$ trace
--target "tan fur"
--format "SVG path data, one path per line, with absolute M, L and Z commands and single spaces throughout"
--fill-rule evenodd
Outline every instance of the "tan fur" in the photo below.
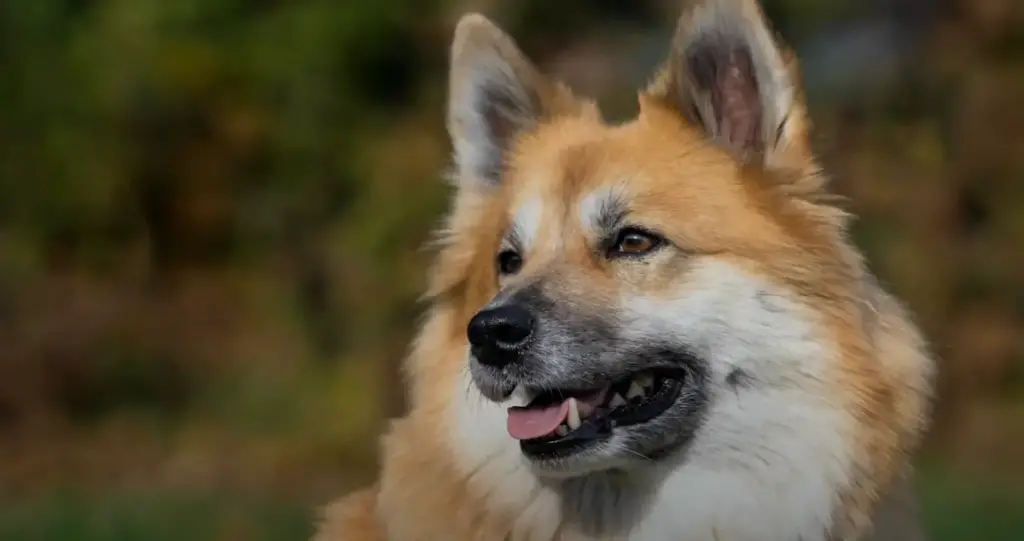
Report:
M 363 541 L 385 541 L 386 537 L 383 529 L 377 518 L 376 511 L 377 487 L 371 487 L 350 494 L 345 498 L 329 506 L 324 510 L 318 530 L 313 541 L 329 541 L 343 539 L 353 539 Z
M 870 529 L 878 500 L 908 473 L 909 455 L 916 449 L 925 426 L 933 368 L 921 336 L 900 305 L 875 284 L 845 232 L 848 216 L 830 202 L 819 167 L 809 149 L 805 108 L 798 91 L 788 118 L 786 145 L 760 163 L 742 162 L 707 138 L 678 108 L 671 68 L 666 68 L 640 97 L 641 111 L 637 120 L 617 127 L 604 124 L 591 104 L 577 99 L 564 87 L 545 80 L 524 61 L 516 66 L 540 91 L 545 116 L 536 128 L 517 136 L 501 187 L 458 190 L 427 289 L 430 309 L 405 366 L 411 392 L 411 412 L 394 422 L 382 441 L 383 467 L 378 485 L 344 498 L 330 507 L 315 541 L 374 541 L 386 539 L 440 541 L 533 539 L 536 532 L 522 531 L 522 518 L 487 505 L 491 493 L 503 489 L 459 470 L 449 444 L 451 395 L 465 363 L 465 329 L 470 318 L 497 293 L 493 259 L 511 216 L 529 200 L 545 200 L 541 232 L 524 273 L 572 274 L 560 283 L 565 295 L 598 309 L 624 286 L 655 296 L 678 287 L 678 277 L 694 258 L 717 258 L 783 286 L 820 315 L 827 337 L 840 351 L 827 376 L 835 396 L 856 421 L 856 438 L 850 442 L 854 465 L 850 486 L 842 491 L 831 535 L 835 539 L 855 539 Z M 660 272 L 615 269 L 591 257 L 586 233 L 566 218 L 586 195 L 606 186 L 629 190 L 633 208 L 686 254 L 654 262 Z M 477 16 L 467 16 L 456 31 L 453 59 L 471 48 L 495 43 L 513 58 L 520 57 L 490 23 Z M 574 539 L 577 533 L 561 529 L 549 539 Z M 787 55 L 787 68 L 796 79 L 796 60 Z M 452 78 L 466 77 L 456 60 Z

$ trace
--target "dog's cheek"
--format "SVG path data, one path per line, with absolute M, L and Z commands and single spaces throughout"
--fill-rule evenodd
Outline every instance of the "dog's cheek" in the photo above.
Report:
M 636 344 L 660 343 L 686 349 L 708 362 L 710 384 L 724 389 L 731 374 L 741 374 L 752 378 L 763 370 L 766 358 L 794 357 L 793 352 L 784 350 L 790 345 L 806 343 L 809 324 L 801 307 L 768 281 L 726 261 L 709 258 L 692 266 L 669 295 L 632 297 L 623 302 L 623 337 Z

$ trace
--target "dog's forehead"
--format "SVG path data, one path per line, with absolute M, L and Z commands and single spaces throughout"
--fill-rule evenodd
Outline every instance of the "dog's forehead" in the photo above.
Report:
M 649 214 L 695 214 L 703 204 L 716 208 L 723 197 L 729 198 L 728 189 L 709 179 L 718 178 L 730 171 L 721 156 L 679 124 L 666 126 L 641 117 L 627 124 L 612 126 L 583 119 L 570 119 L 546 126 L 523 140 L 510 165 L 508 209 L 511 222 L 526 237 L 535 239 L 540 234 L 564 234 L 566 228 L 578 229 L 584 234 L 606 230 L 629 212 Z
M 525 246 L 534 246 L 540 239 L 555 236 L 562 236 L 574 232 L 586 235 L 608 221 L 610 213 L 616 201 L 624 199 L 624 182 L 616 182 L 614 173 L 590 164 L 574 168 L 572 156 L 592 152 L 591 147 L 571 147 L 564 150 L 553 163 L 538 161 L 523 169 L 521 182 L 513 188 L 509 208 L 509 218 L 516 235 Z
M 562 223 L 569 221 L 584 223 L 609 200 L 625 195 L 621 186 L 627 183 L 634 174 L 629 163 L 620 157 L 629 151 L 623 148 L 625 142 L 619 128 L 584 119 L 568 119 L 542 128 L 523 140 L 510 165 L 509 202 L 511 215 L 529 221 L 545 218 Z

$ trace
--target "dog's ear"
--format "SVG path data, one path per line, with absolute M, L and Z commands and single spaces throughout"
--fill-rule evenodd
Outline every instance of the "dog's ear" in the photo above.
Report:
M 545 78 L 504 32 L 482 15 L 469 14 L 462 17 L 456 26 L 451 51 L 447 127 L 453 142 L 459 181 L 492 185 L 499 181 L 509 151 L 518 136 L 532 129 L 547 116 L 577 108 L 578 104 L 566 87 Z
M 795 57 L 779 47 L 756 0 L 689 0 L 678 22 L 668 60 L 645 94 L 674 108 L 688 120 L 699 127 L 713 140 L 742 161 L 749 163 L 759 162 L 767 167 L 795 165 L 805 160 L 808 151 L 807 120 Z

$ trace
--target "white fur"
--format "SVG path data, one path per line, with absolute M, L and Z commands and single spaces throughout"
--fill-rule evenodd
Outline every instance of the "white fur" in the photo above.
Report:
M 579 208 L 579 215 L 580 223 L 590 230 L 600 232 L 601 226 L 601 222 L 604 218 L 608 208 L 614 205 L 624 192 L 624 188 L 620 185 L 613 185 L 598 189 L 586 195 L 580 203 Z
M 627 537 L 628 541 L 823 541 L 840 491 L 846 487 L 852 459 L 853 421 L 828 378 L 836 352 L 809 309 L 790 299 L 784 291 L 727 263 L 711 260 L 695 263 L 682 288 L 670 299 L 626 297 L 620 309 L 626 314 L 625 332 L 677 336 L 711 362 L 711 402 L 705 421 L 686 453 L 663 465 L 662 482 L 640 522 Z M 512 540 L 553 540 L 562 520 L 559 491 L 541 484 L 531 471 L 514 440 L 506 433 L 506 407 L 524 401 L 514 394 L 507 405 L 488 402 L 476 391 L 467 372 L 452 393 L 451 451 L 487 505 L 519 517 Z M 727 375 L 741 368 L 750 380 L 736 388 L 726 383 Z M 560 539 L 584 540 L 588 538 L 570 529 Z
M 512 223 L 524 251 L 529 251 L 537 242 L 544 215 L 544 210 L 543 201 L 539 198 L 533 198 L 524 202 L 516 211 L 513 217 Z
M 628 299 L 624 302 L 635 318 L 637 332 L 674 333 L 712 363 L 712 406 L 683 463 L 668 478 L 647 519 L 631 538 L 649 541 L 665 539 L 792 540 L 819 541 L 830 524 L 838 492 L 846 487 L 852 460 L 854 422 L 827 376 L 837 355 L 809 310 L 786 298 L 785 293 L 724 262 L 708 262 L 697 267 L 676 299 Z M 724 382 L 734 369 L 741 369 L 752 381 L 736 390 Z
M 528 399 L 517 391 L 505 403 L 497 404 L 484 398 L 474 385 L 468 372 L 468 355 L 466 367 L 454 390 L 456 399 L 452 401 L 451 452 L 457 457 L 456 464 L 490 506 L 496 509 L 513 510 L 520 518 L 514 539 L 544 541 L 553 539 L 561 520 L 559 497 L 555 491 L 542 485 L 532 473 L 515 440 L 508 435 L 506 428 L 507 407 L 526 405 Z

